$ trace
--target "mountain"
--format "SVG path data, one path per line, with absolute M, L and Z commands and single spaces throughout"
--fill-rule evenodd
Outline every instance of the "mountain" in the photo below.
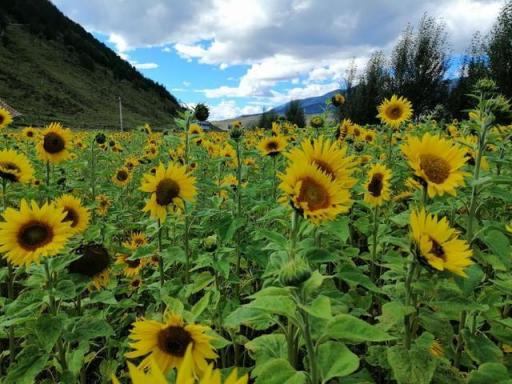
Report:
M 15 120 L 16 125 L 43 125 L 51 121 L 60 121 L 73 128 L 98 128 L 117 129 L 119 125 L 119 96 L 122 100 L 124 126 L 130 128 L 147 122 L 156 127 L 168 125 L 181 107 L 175 97 L 168 92 L 165 87 L 145 77 L 131 65 L 77 24 L 65 16 L 48 0 L 0 0 L 0 98 L 23 115 Z
M 319 114 L 323 112 L 326 107 L 325 101 L 329 99 L 335 94 L 343 91 L 338 90 L 334 90 L 323 95 L 309 98 L 301 99 L 299 101 L 306 115 Z M 283 115 L 288 107 L 289 102 L 273 108 L 272 111 L 278 114 Z

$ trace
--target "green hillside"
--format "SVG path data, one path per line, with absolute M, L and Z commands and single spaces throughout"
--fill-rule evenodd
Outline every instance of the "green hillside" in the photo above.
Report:
M 124 125 L 129 128 L 148 122 L 153 126 L 162 127 L 170 124 L 173 117 L 180 108 L 178 102 L 163 86 L 143 77 L 138 71 L 77 24 L 67 18 L 47 0 L 0 0 L 0 97 L 23 115 L 16 119 L 16 125 L 42 125 L 50 121 L 58 120 L 73 128 L 96 128 L 119 129 L 118 96 L 122 97 Z

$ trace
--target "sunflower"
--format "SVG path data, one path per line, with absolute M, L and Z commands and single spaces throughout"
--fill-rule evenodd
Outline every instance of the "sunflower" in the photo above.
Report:
M 112 203 L 109 197 L 103 194 L 96 196 L 95 201 L 96 199 L 97 205 L 96 212 L 97 212 L 99 216 L 106 216 L 108 210 L 112 204 Z
M 32 181 L 34 174 L 34 170 L 28 158 L 24 155 L 13 150 L 0 150 L 0 178 L 11 182 L 28 183 Z
M 23 199 L 20 204 L 20 209 L 7 208 L 3 214 L 4 222 L 0 222 L 0 252 L 4 253 L 4 257 L 11 263 L 18 266 L 27 266 L 33 262 L 37 263 L 44 257 L 54 256 L 63 249 L 72 233 L 72 231 L 69 223 L 64 221 L 65 213 L 60 209 L 51 204 L 44 204 L 40 208 L 34 200 L 30 205 L 27 201 Z
M 374 164 L 370 169 L 368 175 L 368 179 L 364 186 L 365 190 L 364 199 L 365 202 L 372 206 L 381 206 L 382 204 L 390 199 L 390 186 L 392 174 L 391 170 L 381 164 Z
M 130 259 L 130 256 L 125 254 L 119 254 L 116 259 L 116 264 L 123 266 L 123 274 L 127 277 L 134 277 L 140 274 L 140 272 L 144 266 L 148 264 L 148 259 L 146 258 Z
M 30 126 L 31 127 L 27 127 L 22 130 L 22 134 L 25 138 L 29 139 L 33 139 L 37 136 L 38 132 L 37 130 Z
M 321 136 L 313 141 L 306 139 L 302 142 L 300 147 L 292 149 L 291 152 L 285 155 L 291 163 L 311 163 L 318 167 L 321 171 L 342 184 L 346 188 L 351 188 L 357 181 L 351 176 L 356 168 L 357 164 L 352 156 L 347 156 L 347 152 L 346 148 L 339 148 L 336 142 L 333 142 Z
M 149 383 L 154 384 L 169 384 L 166 378 L 162 372 L 158 367 L 152 358 L 149 365 L 149 370 L 146 371 L 145 369 L 139 368 L 129 362 L 127 364 L 131 381 L 132 384 L 145 384 Z M 114 376 L 112 376 L 112 384 L 120 384 L 119 380 Z
M 344 119 L 337 128 L 335 136 L 337 140 L 342 141 L 340 142 L 344 141 L 353 123 L 350 119 Z
M 139 160 L 134 156 L 128 156 L 130 157 L 126 158 L 124 167 L 131 171 L 137 166 L 139 165 Z
M 0 129 L 2 129 L 8 126 L 12 121 L 13 120 L 11 114 L 6 109 L 2 108 L 0 108 Z
M 476 162 L 477 155 L 478 149 L 478 142 L 479 140 L 477 136 L 473 135 L 468 135 L 463 137 L 459 137 L 458 140 L 463 146 L 466 151 L 467 160 L 467 164 L 472 165 L 470 166 L 475 166 Z M 489 162 L 485 156 L 481 156 L 480 161 L 480 165 L 481 169 L 485 171 L 489 170 Z
M 431 343 L 431 344 L 429 348 L 429 352 L 432 356 L 436 358 L 440 358 L 444 356 L 444 349 L 442 345 L 439 341 L 435 340 Z
M 423 209 L 420 211 L 412 211 L 410 218 L 410 223 L 413 239 L 416 245 L 420 259 L 435 269 L 440 271 L 447 270 L 461 276 L 466 276 L 464 268 L 474 263 L 471 261 L 472 252 L 467 242 L 458 238 L 456 230 L 450 227 L 446 218 L 439 220 L 437 216 L 429 214 Z
M 166 373 L 175 366 L 179 368 L 182 363 L 188 347 L 191 346 L 191 351 L 193 363 L 192 371 L 195 373 L 204 372 L 207 367 L 206 359 L 213 359 L 217 357 L 214 348 L 209 344 L 212 338 L 204 333 L 208 330 L 208 327 L 196 324 L 185 324 L 182 318 L 177 315 L 173 314 L 168 316 L 165 323 L 152 320 L 140 320 L 135 322 L 129 336 L 132 341 L 129 346 L 135 350 L 124 355 L 129 358 L 134 358 L 146 356 L 139 366 L 145 368 L 149 366 L 152 358 L 154 358 L 156 363 L 162 372 Z
M 376 137 L 376 132 L 373 130 L 368 130 L 370 129 L 366 130 L 365 131 L 363 135 L 363 139 L 368 143 L 372 143 L 375 141 Z
M 73 234 L 84 232 L 87 227 L 90 219 L 90 215 L 88 211 L 82 204 L 80 199 L 71 195 L 67 194 L 62 196 L 55 201 L 55 205 L 66 213 L 66 215 L 63 221 L 70 222 Z
M 147 236 L 143 233 L 139 231 L 135 231 L 130 234 L 130 235 L 129 239 L 127 241 L 123 242 L 123 246 L 128 249 L 133 250 L 135 250 L 142 246 L 148 244 L 149 240 Z
M 345 98 L 342 94 L 338 93 L 331 97 L 331 102 L 334 106 L 338 107 L 342 106 L 345 102 Z
M 94 243 L 79 246 L 79 248 L 74 251 L 81 256 L 69 264 L 69 273 L 77 274 L 91 279 L 91 287 L 95 287 L 97 289 L 107 286 L 110 276 L 111 259 L 107 250 L 103 245 Z
M 201 127 L 197 124 L 191 124 L 189 128 L 188 133 L 192 135 L 199 135 L 203 133 L 203 131 Z
M 258 148 L 263 156 L 269 156 L 273 157 L 281 153 L 285 149 L 287 142 L 284 137 L 279 135 L 280 136 L 274 136 L 265 138 L 258 144 Z
M 151 217 L 160 219 L 162 223 L 165 221 L 167 209 L 170 205 L 176 205 L 181 208 L 184 201 L 192 201 L 196 195 L 195 178 L 187 174 L 185 166 L 170 164 L 166 169 L 162 163 L 157 168 L 155 175 L 149 174 L 144 175 L 140 189 L 142 191 L 152 193 L 150 198 L 143 210 L 145 212 L 149 210 Z
M 422 179 L 428 189 L 428 196 L 433 197 L 437 195 L 441 196 L 447 193 L 455 196 L 457 187 L 464 185 L 464 176 L 468 174 L 460 170 L 464 165 L 466 161 L 466 151 L 451 141 L 439 137 L 439 136 L 426 133 L 421 139 L 414 137 L 409 137 L 408 141 L 400 147 L 408 160 L 409 164 L 414 170 L 416 175 Z
M 130 172 L 127 168 L 123 167 L 118 169 L 112 177 L 112 182 L 116 185 L 120 187 L 124 187 L 125 186 L 129 183 L 131 179 L 131 174 Z
M 285 193 L 281 201 L 290 201 L 293 207 L 300 213 L 316 224 L 321 221 L 334 219 L 338 214 L 347 212 L 352 204 L 349 191 L 345 184 L 345 180 L 333 180 L 332 176 L 322 171 L 319 167 L 312 163 L 302 160 L 296 162 L 289 166 L 284 174 L 279 175 L 282 182 L 278 187 Z
M 64 129 L 60 123 L 56 123 L 54 122 L 42 131 L 36 148 L 38 156 L 42 161 L 47 161 L 55 164 L 69 159 L 70 155 L 69 148 L 72 142 L 72 137 L 70 129 Z
M 385 99 L 378 108 L 378 113 L 377 117 L 380 118 L 381 122 L 395 129 L 399 128 L 402 123 L 408 120 L 412 117 L 413 111 L 411 103 L 405 98 L 394 95 L 389 99 Z
M 248 384 L 248 376 L 247 374 L 239 378 L 238 379 L 237 368 L 235 367 L 223 383 L 221 377 L 221 373 L 220 369 L 214 369 L 213 364 L 209 364 L 206 370 L 201 377 L 199 384 Z M 193 362 L 192 348 L 189 346 L 186 351 L 184 359 L 178 371 L 176 382 L 176 384 L 192 384 L 196 383 L 193 367 L 194 361 Z

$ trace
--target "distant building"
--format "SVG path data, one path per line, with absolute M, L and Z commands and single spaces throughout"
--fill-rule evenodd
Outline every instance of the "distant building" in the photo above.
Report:
M 6 103 L 3 99 L 0 98 L 0 108 L 2 108 L 6 110 L 10 113 L 13 118 L 16 117 L 23 115 L 17 111 Z

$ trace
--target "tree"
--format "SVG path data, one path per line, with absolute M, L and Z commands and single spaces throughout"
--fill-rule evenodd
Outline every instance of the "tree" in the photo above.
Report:
M 438 104 L 443 103 L 447 95 L 447 85 L 444 79 L 448 66 L 447 36 L 444 24 L 437 22 L 435 18 L 424 15 L 420 22 L 416 34 L 411 26 L 407 27 L 393 51 L 391 62 L 391 69 L 393 76 L 393 93 L 407 97 L 412 103 L 417 115 L 433 108 Z
M 285 114 L 286 119 L 290 122 L 297 125 L 298 127 L 302 128 L 306 126 L 304 110 L 301 105 L 300 101 L 296 100 L 292 100 L 286 109 Z
M 278 120 L 279 116 L 278 117 L 277 113 L 272 110 L 271 110 L 261 114 L 260 118 L 258 122 L 258 126 L 259 128 L 270 129 L 272 128 L 272 123 Z
M 502 9 L 497 21 L 490 34 L 489 43 L 487 50 L 487 54 L 489 58 L 489 65 L 492 76 L 501 92 L 508 97 L 512 97 L 512 1 L 508 1 Z

